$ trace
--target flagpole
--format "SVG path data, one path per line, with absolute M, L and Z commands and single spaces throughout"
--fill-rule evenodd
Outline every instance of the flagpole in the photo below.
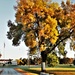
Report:
M 4 66 L 5 64 L 5 41 L 4 43 Z

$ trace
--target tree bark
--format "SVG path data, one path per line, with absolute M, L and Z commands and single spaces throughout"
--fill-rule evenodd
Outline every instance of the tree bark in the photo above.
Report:
M 45 51 L 42 51 L 41 54 L 42 59 L 41 68 L 41 72 L 46 72 L 45 66 L 47 55 Z

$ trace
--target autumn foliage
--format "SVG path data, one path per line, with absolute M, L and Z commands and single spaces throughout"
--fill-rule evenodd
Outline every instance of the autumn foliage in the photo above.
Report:
M 49 4 L 47 4 L 47 2 L 43 0 L 35 0 L 37 1 L 33 0 L 20 0 L 18 3 L 16 10 L 17 11 L 16 14 L 16 21 L 17 23 L 21 23 L 23 26 L 22 30 L 25 32 L 25 36 L 26 40 L 25 38 L 25 43 L 28 47 L 33 48 L 37 46 L 38 44 L 40 48 L 40 51 L 44 51 L 46 49 L 46 45 L 47 45 L 44 41 L 45 40 L 48 39 L 49 39 L 49 41 L 53 44 L 55 43 L 58 38 L 57 35 L 58 37 L 58 32 L 56 26 L 57 28 L 57 22 L 56 18 L 51 17 L 53 16 L 55 11 L 54 11 L 53 7 Z M 44 39 L 43 41 L 42 41 L 41 42 L 43 36 Z M 56 7 L 55 9 L 57 9 Z M 37 37 L 37 41 L 36 39 Z
M 45 54 L 48 54 L 54 50 L 57 46 L 59 50 L 60 49 L 62 48 L 59 46 L 61 44 L 59 43 L 63 43 L 61 45 L 65 47 L 66 43 L 66 42 L 69 38 L 70 42 L 70 48 L 74 50 L 75 48 L 75 13 L 74 15 L 75 11 L 75 4 L 73 4 L 69 1 L 71 0 L 67 0 L 66 3 L 63 1 L 61 3 L 61 7 L 58 3 L 52 2 L 50 1 L 52 0 L 18 0 L 17 2 L 17 6 L 15 6 L 16 13 L 15 16 L 16 19 L 15 20 L 16 24 L 11 22 L 11 21 L 8 22 L 9 32 L 7 32 L 7 35 L 9 39 L 12 39 L 13 45 L 17 45 L 16 46 L 20 44 L 21 40 L 24 41 L 26 46 L 30 48 L 30 49 L 33 54 L 35 50 L 35 53 L 38 49 L 41 52 L 45 51 Z M 63 50 L 65 48 L 62 49 Z M 63 51 L 61 51 L 59 51 L 61 52 Z

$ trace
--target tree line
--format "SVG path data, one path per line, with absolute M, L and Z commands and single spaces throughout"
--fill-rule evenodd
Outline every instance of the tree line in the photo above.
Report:
M 58 65 L 59 64 L 71 64 L 69 65 L 74 64 L 75 66 L 75 60 L 72 58 L 67 58 L 69 57 L 65 58 L 60 58 L 60 57 L 56 59 L 54 58 L 55 59 L 51 58 L 53 59 L 49 58 L 47 59 L 46 64 L 47 65 L 50 67 L 53 67 Z M 42 61 L 41 58 L 35 58 L 33 59 L 29 58 L 31 59 L 21 58 L 16 60 L 18 65 L 40 65 Z

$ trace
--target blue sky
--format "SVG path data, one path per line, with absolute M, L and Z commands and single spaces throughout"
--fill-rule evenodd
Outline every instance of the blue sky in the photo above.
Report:
M 21 45 L 16 47 L 12 46 L 12 41 L 7 39 L 7 36 L 6 35 L 8 30 L 7 23 L 9 19 L 14 22 L 15 18 L 15 11 L 13 6 L 16 5 L 16 0 L 0 0 L 0 52 L 2 55 L 1 59 L 5 58 L 10 59 L 8 58 L 17 59 L 21 57 L 23 58 L 27 58 L 27 52 L 28 48 L 25 46 L 23 42 L 20 44 Z M 71 50 L 72 53 L 67 55 L 71 56 L 70 57 L 72 56 L 73 58 L 74 55 L 72 51 Z M 60 0 L 54 0 L 52 1 L 56 1 L 60 3 L 62 1 Z M 5 44 L 5 49 L 4 46 L 4 42 Z M 75 3 L 75 0 L 71 0 L 74 1 Z M 68 45 L 67 48 L 69 49 Z
M 9 19 L 13 22 L 14 22 L 15 18 L 15 14 L 14 5 L 16 5 L 16 0 L 0 0 L 0 51 L 2 55 L 1 59 L 2 58 L 9 58 L 7 59 L 11 58 L 16 59 L 21 57 L 24 58 L 22 57 L 27 57 L 27 51 L 28 47 L 27 49 L 26 46 L 24 44 L 23 42 L 19 47 L 16 47 L 12 46 L 12 41 L 7 39 L 7 36 L 6 35 L 8 30 L 7 23 Z M 4 42 L 5 44 L 5 49 L 4 46 Z

